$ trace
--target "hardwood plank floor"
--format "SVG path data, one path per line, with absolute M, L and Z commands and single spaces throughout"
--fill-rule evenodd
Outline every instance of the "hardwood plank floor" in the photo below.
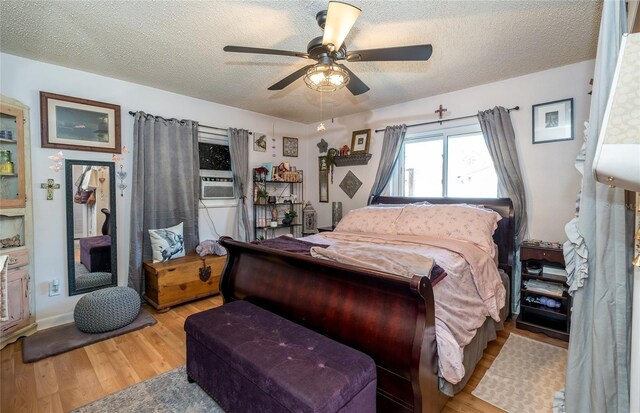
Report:
M 57 413 L 66 412 L 117 391 L 170 370 L 185 363 L 185 334 L 183 327 L 185 319 L 191 314 L 221 305 L 222 297 L 215 296 L 174 308 L 165 313 L 157 313 L 148 307 L 158 321 L 156 325 L 33 363 L 26 364 L 22 363 L 22 340 L 7 346 L 0 353 L 0 413 L 36 412 L 41 413 Z M 498 354 L 508 336 L 513 332 L 537 340 L 567 348 L 567 343 L 541 335 L 515 329 L 515 322 L 510 322 L 494 342 L 490 343 L 468 384 L 460 393 L 450 400 L 444 409 L 444 413 L 493 413 L 501 410 L 475 397 L 471 393 Z

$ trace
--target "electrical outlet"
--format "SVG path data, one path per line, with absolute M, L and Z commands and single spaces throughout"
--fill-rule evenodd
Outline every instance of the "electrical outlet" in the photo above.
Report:
M 58 279 L 53 279 L 49 284 L 49 296 L 53 296 L 60 295 L 60 283 Z

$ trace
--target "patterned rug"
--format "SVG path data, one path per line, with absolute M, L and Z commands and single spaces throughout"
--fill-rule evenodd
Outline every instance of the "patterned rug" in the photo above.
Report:
M 74 410 L 69 413 L 103 413 L 107 412 L 132 413 L 225 413 L 196 383 L 188 383 L 184 365 L 168 372 L 132 386 Z
M 499 354 L 472 393 L 475 396 L 510 413 L 547 413 L 552 411 L 552 404 L 555 393 L 564 387 L 567 355 L 567 350 L 511 333 Z

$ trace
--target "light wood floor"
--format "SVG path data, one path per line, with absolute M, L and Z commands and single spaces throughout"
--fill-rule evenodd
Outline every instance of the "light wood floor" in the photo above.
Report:
M 23 364 L 21 353 L 21 340 L 4 348 L 0 353 L 0 413 L 36 412 L 41 413 L 65 412 L 172 369 L 185 363 L 185 334 L 183 326 L 186 316 L 223 304 L 221 297 L 217 296 L 176 307 L 165 313 L 157 313 L 151 309 L 158 322 L 156 325 L 33 363 Z M 445 408 L 445 413 L 490 413 L 503 411 L 473 396 L 471 392 L 476 386 L 499 352 L 508 336 L 512 332 L 566 348 L 568 343 L 516 329 L 512 321 L 495 341 L 490 343 L 468 384 L 463 391 L 450 400 Z

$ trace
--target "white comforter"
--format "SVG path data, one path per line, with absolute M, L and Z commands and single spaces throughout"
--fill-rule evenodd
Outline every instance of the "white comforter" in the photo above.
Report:
M 477 329 L 484 323 L 487 315 L 499 322 L 499 311 L 505 304 L 506 293 L 493 259 L 486 253 L 472 244 L 467 242 L 423 237 L 336 232 L 327 232 L 303 238 L 305 241 L 322 244 L 329 244 L 328 248 L 313 247 L 311 251 L 313 256 L 370 268 L 401 275 L 425 274 L 429 272 L 434 261 L 449 274 L 434 286 L 436 329 L 436 337 L 439 359 L 440 375 L 453 385 L 462 380 L 465 374 L 463 363 L 463 349 L 473 338 Z

